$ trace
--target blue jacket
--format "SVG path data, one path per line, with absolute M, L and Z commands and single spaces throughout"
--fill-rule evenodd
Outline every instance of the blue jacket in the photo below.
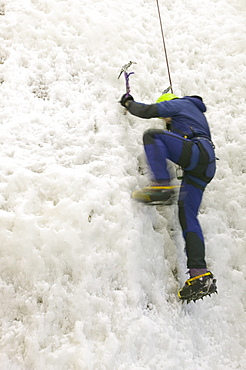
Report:
M 210 131 L 205 115 L 203 114 L 206 110 L 206 106 L 204 104 L 200 99 L 186 96 L 179 99 L 175 99 L 154 104 L 149 105 L 138 103 L 134 101 L 130 101 L 127 108 L 129 111 L 131 113 L 142 118 L 146 118 L 161 117 L 165 118 L 170 117 L 172 118 L 172 122 L 170 127 L 170 131 L 184 137 L 185 136 L 190 139 L 197 136 L 204 136 L 211 140 L 211 135 Z
M 157 104 L 158 112 L 160 117 L 171 117 L 172 121 L 170 129 L 173 132 L 182 136 L 187 136 L 187 138 L 191 138 L 195 136 L 205 136 L 210 139 L 211 137 L 210 130 L 206 118 L 203 113 L 206 111 L 206 106 L 200 99 L 186 96 L 186 97 L 169 101 L 165 101 Z

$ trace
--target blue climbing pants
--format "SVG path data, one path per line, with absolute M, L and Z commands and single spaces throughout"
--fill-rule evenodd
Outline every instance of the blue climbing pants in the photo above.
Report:
M 208 139 L 200 137 L 196 137 L 191 140 L 183 138 L 183 137 L 167 131 L 156 129 L 150 129 L 145 132 L 143 136 L 144 147 L 148 162 L 152 172 L 154 181 L 170 181 L 170 175 L 167 166 L 167 159 L 183 167 L 184 175 L 182 182 L 178 201 L 179 213 L 179 220 L 185 241 L 185 245 L 187 257 L 187 268 L 206 268 L 205 253 L 205 247 L 203 233 L 197 217 L 203 194 L 205 187 L 212 179 L 216 170 L 214 149 L 212 144 Z

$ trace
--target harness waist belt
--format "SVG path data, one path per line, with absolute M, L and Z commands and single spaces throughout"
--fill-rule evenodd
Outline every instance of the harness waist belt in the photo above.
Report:
M 209 139 L 205 137 L 196 136 L 190 140 L 194 141 L 192 140 L 196 141 L 194 140 L 203 140 L 207 141 L 211 144 L 214 149 L 215 147 L 215 146 L 212 141 L 212 140 Z

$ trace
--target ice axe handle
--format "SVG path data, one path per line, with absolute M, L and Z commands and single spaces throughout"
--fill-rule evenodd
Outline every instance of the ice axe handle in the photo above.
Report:
M 130 93 L 129 77 L 131 74 L 134 74 L 134 72 L 127 73 L 125 70 L 124 73 L 126 84 L 126 92 L 128 96 Z

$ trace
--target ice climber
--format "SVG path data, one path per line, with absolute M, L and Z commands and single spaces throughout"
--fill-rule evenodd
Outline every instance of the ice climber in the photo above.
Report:
M 134 192 L 132 196 L 135 200 L 148 204 L 163 202 L 172 204 L 175 187 L 170 184 L 170 176 L 167 166 L 167 159 L 182 167 L 183 171 L 183 176 L 178 199 L 179 220 L 185 241 L 185 247 L 190 278 L 186 281 L 184 287 L 177 293 L 180 299 L 188 302 L 196 300 L 217 291 L 216 280 L 211 272 L 207 270 L 205 258 L 205 247 L 203 234 L 197 217 L 203 194 L 204 189 L 214 176 L 216 169 L 214 146 L 212 142 L 209 126 L 204 114 L 206 108 L 201 97 L 195 95 L 179 98 L 173 94 L 167 93 L 161 96 L 155 104 L 144 104 L 136 102 L 130 94 L 124 94 L 120 102 L 131 114 L 146 119 L 158 117 L 165 120 L 167 130 L 161 129 L 149 129 L 143 133 L 143 142 L 146 155 L 152 174 L 151 184 L 142 189 Z

